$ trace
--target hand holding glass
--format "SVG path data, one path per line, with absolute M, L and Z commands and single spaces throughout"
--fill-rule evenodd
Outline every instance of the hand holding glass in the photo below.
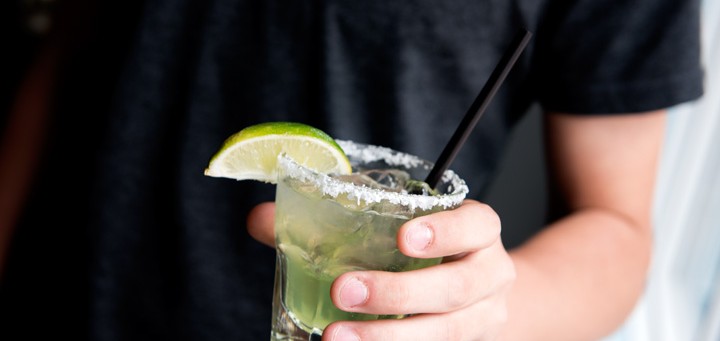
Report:
M 446 172 L 437 188 L 439 195 L 422 195 L 399 192 L 383 185 L 346 177 L 340 179 L 317 173 L 300 165 L 291 159 L 281 156 L 278 161 L 279 173 L 277 184 L 275 228 L 277 258 L 272 328 L 272 340 L 308 340 L 320 335 L 327 325 L 338 320 L 368 320 L 404 317 L 395 315 L 373 315 L 345 312 L 335 307 L 330 297 L 330 288 L 335 278 L 346 272 L 360 270 L 407 271 L 438 264 L 440 259 L 419 259 L 405 256 L 397 248 L 396 235 L 400 226 L 412 218 L 459 206 L 467 193 L 465 183 L 451 171 Z M 424 179 L 433 165 L 416 157 L 385 148 L 344 141 L 338 141 L 349 157 L 354 171 L 377 170 L 403 170 L 413 179 Z M 409 181 L 401 176 L 397 179 L 390 173 L 390 182 Z

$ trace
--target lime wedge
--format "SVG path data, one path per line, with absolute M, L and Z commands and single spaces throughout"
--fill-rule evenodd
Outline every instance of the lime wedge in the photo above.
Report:
M 279 155 L 284 154 L 304 166 L 321 173 L 351 174 L 351 166 L 347 157 L 342 149 L 329 135 L 318 129 L 301 123 L 285 122 L 268 122 L 247 127 L 229 137 L 218 151 L 211 159 L 204 175 L 215 177 L 222 177 L 239 180 L 254 180 L 272 183 L 276 183 L 277 173 L 277 160 Z

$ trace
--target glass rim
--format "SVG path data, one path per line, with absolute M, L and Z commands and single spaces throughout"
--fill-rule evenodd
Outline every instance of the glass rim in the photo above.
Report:
M 355 199 L 359 202 L 363 201 L 368 204 L 384 201 L 416 209 L 428 210 L 437 207 L 442 207 L 446 209 L 459 206 L 465 198 L 469 190 L 464 181 L 453 170 L 448 170 L 443 174 L 441 183 L 449 183 L 452 190 L 448 193 L 441 194 L 436 196 L 427 196 L 415 194 L 383 191 L 384 190 L 353 184 L 315 171 L 303 166 L 283 154 L 278 157 L 278 165 L 284 169 L 289 177 L 312 183 L 325 194 L 334 197 L 344 194 L 350 199 Z M 335 140 L 351 159 L 356 159 L 363 163 L 378 161 L 383 161 L 390 166 L 399 166 L 409 168 L 421 167 L 432 168 L 432 163 L 416 156 L 384 147 L 344 140 Z

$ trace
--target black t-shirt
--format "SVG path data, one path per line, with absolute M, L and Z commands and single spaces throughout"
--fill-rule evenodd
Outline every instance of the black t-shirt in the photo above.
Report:
M 275 252 L 251 239 L 244 230 L 246 214 L 253 205 L 274 198 L 272 185 L 203 177 L 208 160 L 228 135 L 250 124 L 278 120 L 300 121 L 319 127 L 334 137 L 387 146 L 435 160 L 520 25 L 536 34 L 452 167 L 470 184 L 471 196 L 478 199 L 492 174 L 510 129 L 533 102 L 547 110 L 587 114 L 634 112 L 663 108 L 701 95 L 697 1 L 541 1 L 537 0 L 389 1 L 177 1 L 157 0 L 101 5 L 97 37 L 90 46 L 79 51 L 64 74 L 45 161 L 14 240 L 0 297 L 2 333 L 18 330 L 26 338 L 63 335 L 96 340 L 190 339 L 205 340 L 247 340 L 268 338 Z

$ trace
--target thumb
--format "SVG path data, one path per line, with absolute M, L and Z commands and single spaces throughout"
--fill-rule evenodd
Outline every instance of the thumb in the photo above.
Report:
M 249 212 L 247 220 L 247 228 L 248 232 L 252 237 L 260 242 L 269 246 L 274 246 L 274 226 L 275 204 L 274 202 L 265 202 L 256 206 Z

